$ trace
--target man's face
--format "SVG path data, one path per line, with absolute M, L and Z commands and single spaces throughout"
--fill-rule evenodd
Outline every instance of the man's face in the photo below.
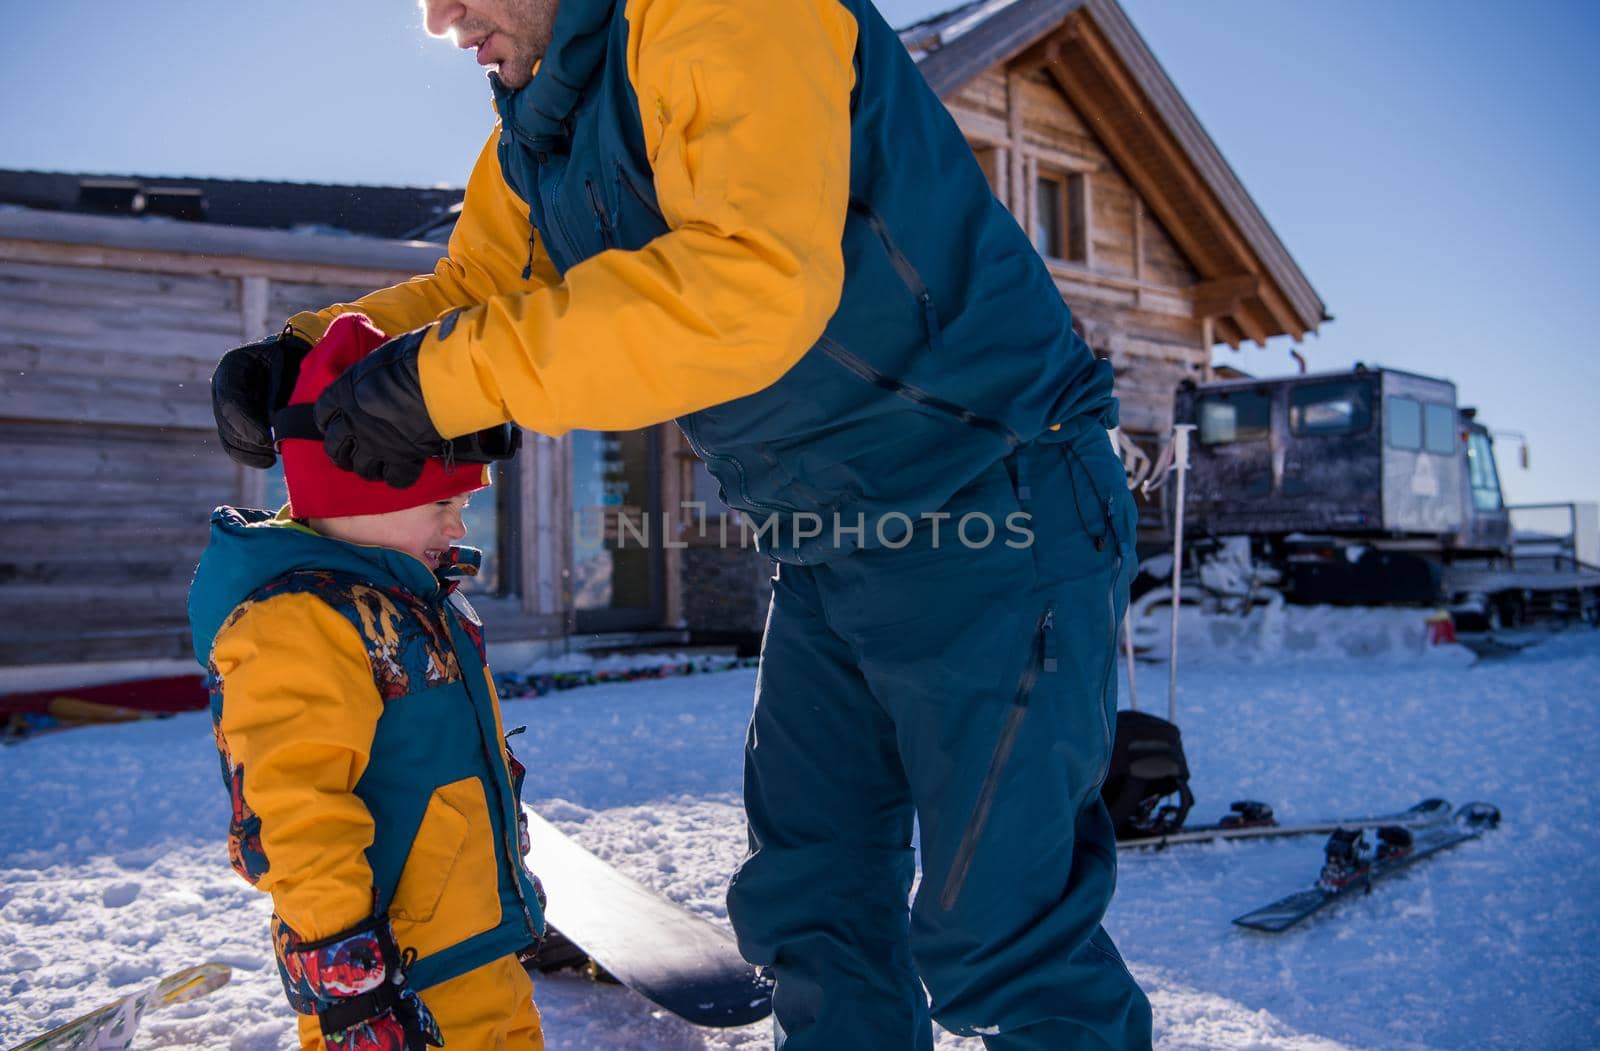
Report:
M 521 88 L 531 79 L 534 67 L 543 57 L 550 42 L 558 0 L 420 0 L 427 31 L 433 36 L 450 38 L 460 48 L 473 50 L 480 65 L 494 69 L 508 88 Z

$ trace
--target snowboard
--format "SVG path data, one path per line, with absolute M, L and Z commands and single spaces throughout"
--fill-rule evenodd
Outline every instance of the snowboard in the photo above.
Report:
M 1400 812 L 1280 824 L 1273 815 L 1270 807 L 1252 801 L 1234 803 L 1234 812 L 1218 823 L 1185 827 L 1165 834 L 1118 840 L 1118 850 L 1162 848 L 1174 845 L 1222 840 L 1271 838 L 1304 835 L 1328 834 L 1340 828 L 1397 825 L 1415 828 L 1446 822 L 1453 812 L 1450 803 L 1444 799 L 1430 798 Z
M 207 963 L 176 972 L 141 990 L 98 1008 L 17 1046 L 11 1051 L 108 1051 L 130 1048 L 144 1014 L 153 1009 L 202 997 L 226 984 L 231 979 L 231 967 L 218 963 Z
M 546 949 L 574 963 L 568 941 L 599 970 L 666 1010 L 697 1025 L 713 1027 L 739 1026 L 757 1022 L 770 1014 L 771 982 L 741 957 L 731 933 L 630 878 L 575 842 L 526 806 L 531 846 L 528 858 L 548 897 L 545 914 L 550 931 L 535 966 L 563 966 L 548 957 Z
M 1373 885 L 1441 852 L 1477 838 L 1499 825 L 1500 811 L 1487 803 L 1470 803 L 1457 810 L 1450 821 L 1414 828 L 1391 826 L 1379 828 L 1376 848 L 1368 845 L 1361 830 L 1353 828 L 1337 830 L 1329 838 L 1323 872 L 1316 885 L 1233 919 L 1235 925 L 1272 934 L 1287 930 L 1340 899 L 1372 892 Z

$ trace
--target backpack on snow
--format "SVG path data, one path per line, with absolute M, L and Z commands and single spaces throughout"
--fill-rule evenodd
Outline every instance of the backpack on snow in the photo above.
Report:
M 1190 774 L 1177 725 L 1140 711 L 1118 710 L 1110 768 L 1101 791 L 1119 839 L 1164 835 L 1180 828 L 1194 802 L 1188 783 Z

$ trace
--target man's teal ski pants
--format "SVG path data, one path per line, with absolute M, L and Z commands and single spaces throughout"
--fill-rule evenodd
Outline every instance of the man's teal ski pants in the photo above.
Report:
M 981 1035 L 993 1051 L 1148 1048 L 1151 1040 L 1150 1007 L 1100 923 L 1115 881 L 1115 840 L 1099 792 L 1109 764 L 1116 700 L 1116 642 L 1134 563 L 1136 512 L 1105 430 L 1086 421 L 1023 447 L 967 485 L 945 508 L 950 517 L 920 522 L 904 546 L 867 548 L 815 566 L 782 565 L 775 582 L 746 747 L 745 797 L 752 851 L 730 886 L 728 910 L 746 958 L 773 969 L 777 1046 L 784 1051 L 932 1051 L 930 1016 L 954 1032 Z M 913 822 L 920 842 L 921 881 L 908 908 L 915 868 Z

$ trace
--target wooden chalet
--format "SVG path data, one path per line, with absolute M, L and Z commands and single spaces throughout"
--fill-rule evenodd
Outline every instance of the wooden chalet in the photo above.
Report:
M 972 144 L 997 195 L 1034 239 L 1090 345 L 1114 364 L 1125 432 L 1154 444 L 1170 430 L 1173 391 L 1181 380 L 1207 378 L 1213 346 L 1289 336 L 1297 341 L 1327 318 L 1324 305 L 1115 0 L 979 0 L 901 31 L 901 38 Z
M 184 599 L 215 504 L 268 505 L 282 492 L 274 475 L 236 467 L 215 445 L 207 380 L 222 349 L 267 334 L 293 312 L 351 298 L 433 268 L 461 191 L 0 173 L 0 516 L 10 540 L 0 562 L 0 694 L 191 671 Z M 1125 431 L 1154 450 L 1170 427 L 1174 389 L 1181 380 L 1208 378 L 1213 345 L 1303 336 L 1326 318 L 1322 303 L 1114 0 L 980 0 L 902 30 L 902 39 L 965 133 L 999 198 L 1034 239 L 1091 347 L 1114 363 Z M 753 639 L 764 619 L 770 564 L 739 539 L 738 519 L 718 513 L 717 486 L 672 425 L 635 432 L 534 437 L 477 511 L 469 541 L 489 548 L 492 570 L 473 597 L 485 616 L 499 669 L 566 648 Z M 698 520 L 678 510 L 691 500 L 709 508 Z

